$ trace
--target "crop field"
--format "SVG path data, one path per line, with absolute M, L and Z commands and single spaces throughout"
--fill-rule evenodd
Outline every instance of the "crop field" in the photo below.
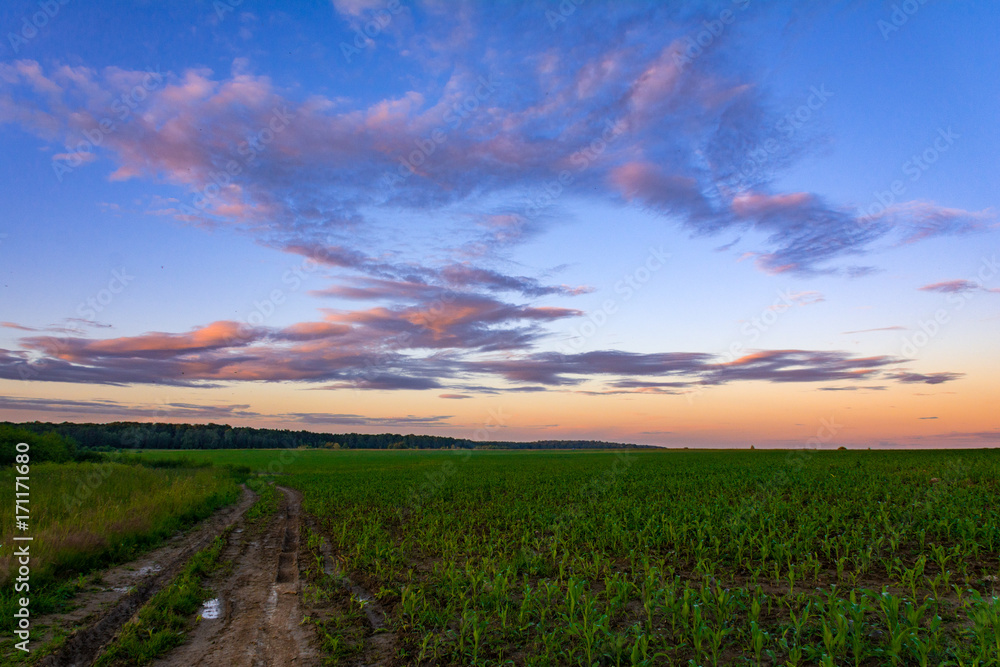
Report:
M 315 564 L 305 562 L 311 595 L 325 611 L 311 615 L 328 664 L 520 665 L 1000 665 L 1000 599 L 996 597 L 1000 538 L 1000 457 L 994 451 L 943 452 L 804 451 L 626 452 L 185 452 L 189 456 L 266 471 L 303 494 L 302 509 L 313 521 L 305 536 Z

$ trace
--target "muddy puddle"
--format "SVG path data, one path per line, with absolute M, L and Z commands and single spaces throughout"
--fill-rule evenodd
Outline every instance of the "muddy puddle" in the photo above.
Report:
M 212 620 L 217 619 L 222 615 L 222 601 L 218 598 L 214 598 L 204 602 L 199 614 L 202 619 Z

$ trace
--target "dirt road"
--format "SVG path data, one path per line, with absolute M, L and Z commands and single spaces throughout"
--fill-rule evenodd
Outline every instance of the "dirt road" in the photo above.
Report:
M 300 605 L 301 589 L 298 562 L 301 494 L 293 489 L 278 487 L 284 497 L 277 514 L 260 534 L 237 528 L 220 560 L 233 562 L 233 567 L 222 571 L 206 583 L 218 595 L 218 617 L 200 619 L 185 643 L 168 653 L 153 664 L 162 667 L 189 667 L 195 665 L 210 667 L 256 667 L 289 665 L 304 666 L 321 664 L 311 626 L 300 624 L 303 614 Z
M 39 662 L 44 667 L 83 667 L 92 663 L 101 649 L 147 600 L 174 577 L 195 553 L 206 546 L 228 526 L 240 521 L 257 496 L 245 488 L 242 497 L 236 505 L 220 510 L 188 531 L 176 534 L 161 547 L 149 552 L 138 560 L 109 569 L 101 575 L 98 585 L 78 595 L 74 601 L 77 605 L 71 612 L 41 616 L 35 619 L 35 628 L 78 628 L 60 650 Z
M 220 511 L 185 533 L 178 533 L 163 546 L 132 562 L 103 572 L 96 585 L 78 596 L 73 612 L 37 618 L 35 627 L 77 628 L 60 650 L 39 662 L 46 667 L 85 667 L 92 665 L 120 629 L 158 591 L 172 580 L 190 558 L 228 528 L 232 529 L 219 561 L 223 566 L 204 583 L 218 596 L 194 625 L 185 642 L 153 663 L 165 667 L 187 667 L 198 665 L 213 667 L 313 666 L 321 664 L 313 627 L 303 623 L 298 561 L 301 514 L 301 494 L 293 489 L 277 487 L 282 496 L 277 513 L 262 523 L 250 526 L 244 516 L 257 496 L 246 488 L 238 504 Z

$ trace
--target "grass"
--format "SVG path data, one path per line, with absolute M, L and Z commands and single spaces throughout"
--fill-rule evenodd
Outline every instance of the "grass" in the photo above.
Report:
M 204 601 L 212 596 L 204 581 L 218 569 L 226 566 L 218 559 L 232 534 L 229 528 L 223 535 L 215 539 L 211 545 L 195 554 L 176 578 L 147 602 L 140 611 L 136 619 L 127 623 L 114 641 L 95 663 L 93 667 L 115 667 L 147 664 L 183 642 L 193 622 L 193 617 Z M 262 530 L 277 509 L 279 493 L 272 484 L 257 481 L 248 484 L 259 496 L 245 514 L 250 532 Z
M 219 557 L 226 544 L 226 536 L 219 536 L 209 546 L 195 554 L 176 578 L 169 584 L 153 596 L 139 612 L 136 619 L 126 624 L 113 642 L 95 662 L 94 667 L 114 667 L 147 664 L 184 641 L 186 632 L 191 624 L 191 618 L 210 594 L 204 586 L 204 580 L 220 566 Z
M 247 511 L 245 517 L 249 530 L 258 532 L 264 529 L 271 516 L 277 511 L 281 494 L 275 487 L 275 485 L 258 479 L 249 481 L 247 486 L 259 496 L 254 503 Z
M 27 534 L 31 535 L 31 612 L 34 617 L 65 609 L 82 586 L 82 576 L 94 570 L 131 559 L 188 525 L 211 514 L 217 508 L 235 501 L 240 491 L 232 476 L 218 469 L 165 467 L 155 469 L 142 465 L 106 462 L 102 463 L 44 463 L 31 466 L 30 476 L 31 512 Z M 9 550 L 5 549 L 0 561 L 0 614 L 4 619 L 0 625 L 7 634 L 13 629 L 12 616 L 17 595 L 11 582 L 15 565 Z M 0 502 L 9 507 L 13 505 L 14 471 L 6 468 L 0 474 Z M 15 529 L 13 512 L 0 514 L 0 542 L 10 545 Z M 6 644 L 0 647 L 0 655 L 7 655 L 10 647 Z

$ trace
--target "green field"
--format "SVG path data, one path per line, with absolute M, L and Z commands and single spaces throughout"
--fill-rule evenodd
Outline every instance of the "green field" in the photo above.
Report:
M 317 518 L 320 532 L 310 543 L 329 542 L 342 571 L 374 593 L 396 638 L 395 664 L 570 665 L 1000 665 L 1000 602 L 996 596 L 1000 539 L 1000 455 L 992 451 L 875 452 L 871 451 L 405 452 L 248 451 L 183 452 L 189 458 L 265 470 L 304 493 L 303 510 Z M 348 664 L 372 636 L 356 606 L 348 605 L 317 623 L 332 663 Z M 317 570 L 313 584 L 320 592 L 337 590 L 337 583 Z M 161 458 L 178 454 L 145 452 L 142 456 Z

